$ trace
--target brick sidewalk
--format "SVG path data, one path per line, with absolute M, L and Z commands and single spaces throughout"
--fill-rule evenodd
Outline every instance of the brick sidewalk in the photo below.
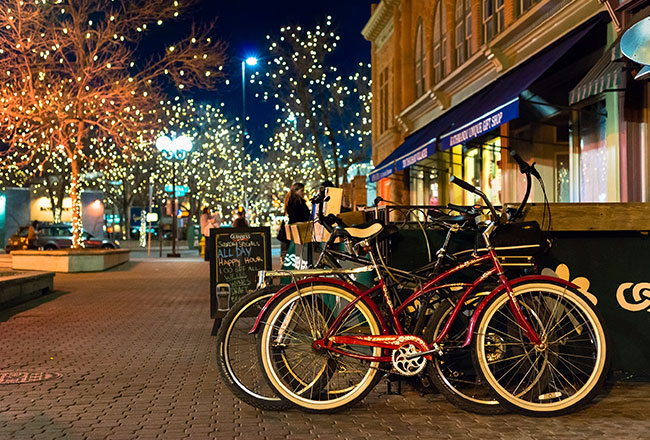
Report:
M 39 382 L 0 386 L 0 439 L 78 439 L 289 438 L 475 438 L 479 439 L 526 438 L 580 439 L 585 438 L 647 438 L 650 426 L 647 415 L 650 387 L 648 383 L 626 383 L 615 386 L 608 396 L 578 414 L 552 419 L 535 419 L 512 415 L 489 417 L 469 414 L 455 408 L 438 395 L 421 396 L 409 389 L 401 396 L 380 396 L 387 387 L 382 382 L 361 405 L 343 413 L 329 416 L 304 414 L 297 411 L 282 413 L 262 412 L 237 401 L 217 379 L 214 339 L 210 334 L 212 323 L 208 315 L 208 264 L 200 261 L 155 260 L 132 262 L 108 272 L 92 274 L 58 274 L 55 279 L 56 293 L 35 302 L 0 313 L 0 372 L 58 373 L 62 376 Z

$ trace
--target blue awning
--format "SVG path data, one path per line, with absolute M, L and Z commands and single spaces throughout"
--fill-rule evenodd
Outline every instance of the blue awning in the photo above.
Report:
M 405 139 L 403 143 L 379 164 L 369 175 L 370 182 L 375 182 L 404 169 L 431 155 L 435 152 L 436 141 L 440 140 L 440 150 L 444 151 L 455 145 L 467 142 L 519 116 L 519 95 L 536 81 L 556 62 L 565 54 L 595 25 L 597 21 L 591 21 L 549 48 L 479 91 Z

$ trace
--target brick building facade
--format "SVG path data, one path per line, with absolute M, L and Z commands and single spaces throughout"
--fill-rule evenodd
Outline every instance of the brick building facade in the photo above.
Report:
M 649 196 L 649 114 L 650 90 L 646 81 L 633 81 L 630 73 L 636 66 L 623 58 L 617 45 L 620 35 L 631 23 L 648 14 L 647 1 L 561 0 L 383 0 L 373 7 L 371 17 L 361 33 L 372 43 L 373 119 L 373 170 L 369 180 L 377 182 L 377 193 L 386 199 L 410 204 L 473 203 L 473 198 L 447 183 L 452 173 L 480 187 L 499 204 L 518 200 L 523 182 L 506 152 L 515 148 L 526 160 L 535 160 L 545 180 L 549 200 L 560 202 L 599 201 L 647 201 Z M 543 197 L 538 189 L 532 198 L 540 202 Z

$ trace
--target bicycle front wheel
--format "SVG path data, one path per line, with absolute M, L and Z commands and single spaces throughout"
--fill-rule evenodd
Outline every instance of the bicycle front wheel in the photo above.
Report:
M 356 297 L 354 292 L 338 285 L 320 282 L 305 285 L 284 294 L 270 311 L 259 338 L 259 353 L 262 366 L 270 385 L 280 397 L 309 412 L 332 412 L 352 405 L 366 396 L 380 378 L 379 363 L 360 360 L 324 349 L 314 349 L 313 342 L 323 337 L 337 317 Z M 347 336 L 380 335 L 380 327 L 376 317 L 367 305 L 359 301 L 347 313 L 340 326 L 333 336 Z M 382 349 L 375 347 L 333 344 L 337 348 L 351 354 L 370 356 L 381 356 Z
M 559 415 L 573 411 L 590 401 L 598 392 L 604 380 L 608 364 L 606 333 L 599 314 L 585 296 L 578 291 L 563 284 L 546 281 L 530 281 L 518 285 L 512 289 L 524 315 L 542 340 L 541 346 L 533 344 L 516 321 L 510 308 L 508 293 L 504 291 L 493 298 L 488 304 L 479 319 L 473 345 L 473 352 L 478 371 L 495 393 L 500 401 L 515 411 L 528 415 L 539 416 Z
M 278 397 L 268 385 L 260 368 L 257 355 L 257 343 L 255 335 L 248 334 L 264 304 L 282 286 L 272 286 L 267 288 L 257 290 L 241 298 L 222 320 L 220 328 L 217 334 L 217 364 L 218 370 L 224 382 L 231 392 L 241 400 L 250 405 L 265 410 L 280 410 L 287 409 L 290 405 Z

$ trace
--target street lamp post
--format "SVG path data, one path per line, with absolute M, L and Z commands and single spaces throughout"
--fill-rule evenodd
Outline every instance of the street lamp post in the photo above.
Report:
M 177 203 L 175 179 L 176 162 L 185 159 L 192 148 L 192 142 L 190 138 L 186 136 L 179 136 L 173 140 L 167 136 L 161 136 L 156 141 L 156 147 L 162 154 L 164 158 L 172 162 L 172 249 L 172 253 L 166 255 L 169 257 L 181 257 L 176 251 L 177 231 Z M 162 228 L 159 228 L 159 233 L 162 234 Z
M 251 66 L 255 66 L 258 60 L 254 57 L 249 57 L 241 61 L 242 73 L 242 172 L 245 166 L 244 161 L 246 153 L 245 151 L 247 146 L 246 135 L 246 108 L 245 103 L 246 99 L 245 88 L 246 78 L 245 73 L 246 65 Z M 245 190 L 245 182 L 242 178 L 242 185 L 241 192 L 245 207 L 246 211 L 248 211 L 248 202 Z

